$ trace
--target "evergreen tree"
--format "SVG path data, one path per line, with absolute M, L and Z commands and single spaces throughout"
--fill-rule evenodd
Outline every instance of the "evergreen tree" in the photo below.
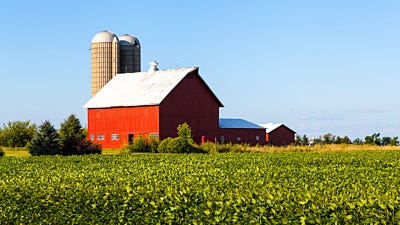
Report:
M 61 152 L 60 147 L 58 143 L 58 136 L 59 136 L 56 130 L 50 122 L 46 120 L 39 128 L 39 130 L 31 141 L 29 146 L 28 147 L 29 153 L 34 156 L 43 155 L 53 155 L 60 154 Z
M 304 134 L 302 138 L 302 145 L 307 146 L 309 145 L 309 141 L 307 136 Z
M 59 136 L 60 141 L 61 151 L 62 155 L 79 155 L 86 154 L 101 153 L 101 146 L 86 139 L 84 130 L 81 125 L 79 119 L 75 115 L 71 114 L 61 125 L 59 133 L 60 137 Z
M 61 141 L 65 141 L 67 139 L 72 137 L 77 138 L 83 138 L 84 136 L 84 132 L 80 123 L 80 120 L 73 114 L 71 114 L 61 125 L 60 132 L 59 130 L 60 135 L 60 139 Z

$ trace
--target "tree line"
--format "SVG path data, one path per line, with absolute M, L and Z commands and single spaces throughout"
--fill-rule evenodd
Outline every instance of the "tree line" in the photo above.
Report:
M 101 153 L 101 146 L 87 139 L 87 133 L 86 129 L 82 128 L 80 121 L 75 115 L 71 114 L 61 125 L 59 130 L 56 130 L 52 124 L 47 120 L 42 123 L 39 127 L 29 121 L 17 121 L 5 123 L 0 130 L 0 146 L 9 147 L 27 147 L 31 155 L 76 155 L 97 153 Z
M 343 137 L 338 136 L 328 133 L 316 138 L 310 138 L 305 135 L 302 136 L 298 135 L 295 136 L 295 146 L 303 146 L 319 144 L 352 144 L 359 145 L 364 144 L 369 145 L 388 146 L 386 145 L 395 146 L 399 146 L 399 140 L 398 136 L 392 137 L 381 137 L 379 133 L 375 133 L 371 135 L 367 136 L 363 139 L 357 138 L 352 140 L 346 135 Z

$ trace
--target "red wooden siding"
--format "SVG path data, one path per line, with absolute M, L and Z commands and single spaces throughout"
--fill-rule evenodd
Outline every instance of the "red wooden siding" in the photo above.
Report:
M 159 136 L 159 106 L 141 106 L 139 107 L 120 107 L 114 108 L 92 109 L 88 109 L 88 138 L 94 137 L 94 141 L 100 144 L 105 148 L 119 148 L 128 143 L 128 135 L 133 134 L 136 138 L 138 135 L 147 136 L 151 133 L 157 133 Z M 111 134 L 119 134 L 119 140 L 111 140 Z M 104 136 L 104 140 L 98 140 L 97 135 L 102 133 Z
M 295 132 L 283 125 L 280 126 L 267 134 L 266 135 L 266 139 L 267 143 L 276 146 L 286 146 L 294 143 L 295 141 Z
M 265 136 L 265 129 L 240 128 L 219 128 L 219 133 L 217 138 L 218 142 L 230 143 L 234 144 L 239 143 L 247 143 L 251 145 L 265 145 L 266 143 L 264 138 Z
M 197 143 L 201 143 L 201 136 L 216 137 L 218 129 L 219 113 L 219 108 L 220 104 L 219 102 L 204 82 L 197 74 L 197 70 L 196 70 L 184 78 L 163 101 L 160 105 L 160 138 L 163 139 L 167 137 L 177 137 L 177 125 L 187 122 L 191 126 L 194 139 Z

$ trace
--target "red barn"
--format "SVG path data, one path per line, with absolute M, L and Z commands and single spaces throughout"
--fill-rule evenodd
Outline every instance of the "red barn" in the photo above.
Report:
M 267 144 L 270 144 L 276 146 L 286 146 L 294 143 L 295 141 L 295 131 L 294 131 L 283 124 L 276 124 L 269 123 L 265 124 L 260 125 L 266 128 L 266 140 Z
M 219 142 L 231 143 L 235 144 L 236 143 L 240 144 L 243 143 L 247 143 L 251 145 L 265 145 L 265 135 L 266 129 L 263 127 L 245 120 L 241 119 L 222 119 L 222 117 L 219 121 Z
M 138 136 L 153 136 L 162 139 L 176 136 L 178 125 L 187 122 L 191 127 L 195 141 L 199 143 L 202 136 L 209 137 L 216 137 L 218 133 L 219 107 L 224 107 L 218 99 L 200 76 L 197 67 L 176 69 L 123 74 L 118 74 L 112 79 L 91 99 L 84 105 L 88 110 L 88 137 L 106 148 L 119 148 L 128 143 Z

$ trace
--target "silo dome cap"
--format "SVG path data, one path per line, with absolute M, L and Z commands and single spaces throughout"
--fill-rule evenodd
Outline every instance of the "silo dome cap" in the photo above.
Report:
M 120 43 L 122 45 L 133 45 L 137 46 L 136 45 L 140 46 L 139 40 L 135 37 L 131 35 L 127 34 L 125 34 L 119 37 Z
M 114 34 L 108 31 L 104 31 L 97 33 L 93 38 L 91 43 L 108 42 L 117 42 L 119 41 L 118 37 Z

